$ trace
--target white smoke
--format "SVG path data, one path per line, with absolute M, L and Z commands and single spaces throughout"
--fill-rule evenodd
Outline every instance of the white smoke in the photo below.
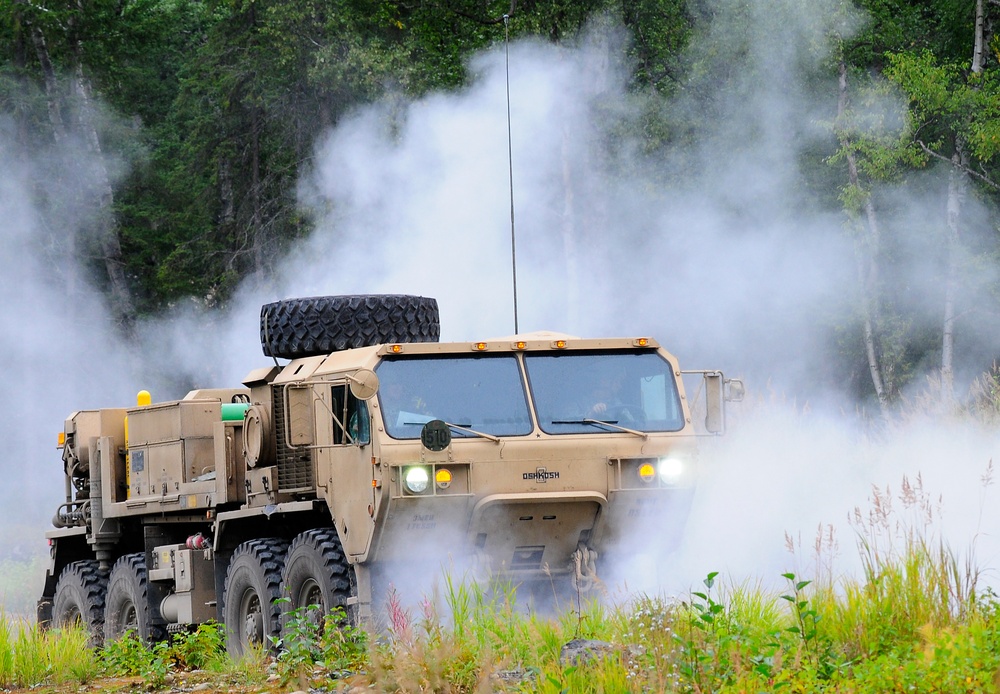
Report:
M 959 553 L 980 544 L 979 560 L 994 559 L 987 535 L 990 489 L 981 482 L 998 442 L 995 437 L 966 425 L 921 418 L 874 440 L 862 432 L 858 415 L 844 401 L 843 376 L 831 368 L 839 324 L 851 321 L 857 285 L 855 249 L 841 215 L 821 211 L 803 184 L 802 153 L 829 146 L 837 93 L 835 79 L 815 79 L 829 54 L 821 50 L 832 24 L 845 32 L 858 18 L 837 16 L 838 4 L 721 3 L 713 31 L 737 35 L 734 54 L 746 47 L 748 59 L 719 73 L 739 73 L 714 94 L 682 95 L 662 107 L 711 119 L 696 148 L 648 157 L 636 141 L 610 139 L 635 120 L 638 105 L 626 90 L 621 34 L 602 27 L 572 48 L 523 41 L 510 46 L 511 124 L 520 328 L 555 330 L 584 335 L 651 334 L 681 358 L 682 367 L 717 367 L 745 378 L 755 399 L 778 393 L 769 406 L 744 416 L 729 438 L 704 455 L 704 475 L 681 548 L 658 565 L 626 568 L 623 576 L 633 585 L 678 590 L 714 570 L 775 578 L 788 569 L 809 573 L 809 562 L 831 562 L 830 573 L 856 571 L 855 528 L 845 521 L 856 510 L 865 515 L 871 495 L 897 496 L 905 478 L 935 499 L 933 528 Z M 289 294 L 401 292 L 436 296 L 441 304 L 442 339 L 479 339 L 512 332 L 511 251 L 506 142 L 505 53 L 498 49 L 475 58 L 473 84 L 458 94 L 438 94 L 410 103 L 385 103 L 357 111 L 320 144 L 314 175 L 303 183 L 304 196 L 320 219 L 316 234 L 289 264 L 282 290 Z M 914 245 L 898 271 L 926 320 L 935 321 L 939 292 L 924 281 L 927 260 Z M 932 196 L 906 197 L 906 215 L 926 221 L 940 215 Z M 840 556 L 809 558 L 818 533 L 832 527 Z M 902 102 L 881 101 L 877 108 L 901 125 Z M 926 188 L 944 180 L 939 172 L 927 175 Z
M 61 456 L 55 445 L 65 418 L 74 410 L 116 406 L 133 398 L 128 376 L 138 360 L 118 340 L 99 293 L 88 284 L 84 270 L 71 261 L 75 243 L 83 243 L 95 204 L 94 192 L 87 187 L 87 177 L 73 178 L 97 160 L 72 140 L 55 149 L 25 153 L 5 122 L 0 122 L 0 350 L 5 360 L 5 395 L 0 422 L 0 437 L 5 443 L 0 469 L 4 482 L 0 493 L 0 558 L 42 555 L 47 549 L 43 532 L 65 495 Z
M 718 91 L 682 84 L 677 98 L 661 107 L 702 125 L 694 148 L 679 134 L 674 145 L 646 155 L 641 140 L 622 135 L 638 123 L 651 101 L 627 91 L 626 34 L 602 21 L 574 47 L 522 41 L 510 45 L 510 101 L 519 330 L 546 329 L 583 335 L 640 334 L 657 338 L 689 368 L 720 368 L 747 379 L 752 398 L 776 389 L 779 403 L 747 415 L 710 456 L 681 551 L 650 575 L 667 590 L 696 581 L 709 570 L 773 575 L 789 568 L 785 532 L 809 545 L 819 524 L 839 524 L 871 494 L 872 485 L 897 487 L 903 475 L 921 474 L 928 493 L 944 495 L 942 514 L 959 549 L 986 525 L 976 511 L 989 491 L 978 480 L 998 445 L 993 435 L 924 421 L 872 442 L 855 430 L 855 413 L 838 416 L 843 388 L 824 398 L 823 388 L 845 378 L 830 367 L 836 326 L 850 321 L 856 282 L 854 248 L 839 216 L 821 211 L 803 184 L 802 153 L 824 146 L 836 101 L 836 83 L 803 76 L 829 57 L 820 50 L 839 3 L 719 2 L 711 31 L 733 36 L 731 41 L 695 40 L 692 62 L 701 46 L 728 45 L 734 53 L 718 57 Z M 9 369 L 3 431 L 10 447 L 2 468 L 8 483 L 0 523 L 50 517 L 63 492 L 55 435 L 71 410 L 130 404 L 139 388 L 149 388 L 158 401 L 182 396 L 187 387 L 235 386 L 249 370 L 266 363 L 257 340 L 260 303 L 286 297 L 354 293 L 410 293 L 439 299 L 443 339 L 479 339 L 512 333 L 514 325 L 505 51 L 499 47 L 473 59 L 469 87 L 408 102 L 397 97 L 356 110 L 318 143 L 315 169 L 301 182 L 302 200 L 317 219 L 317 231 L 294 251 L 268 286 L 246 285 L 225 315 L 186 311 L 138 327 L 141 348 L 124 353 L 96 292 L 80 279 L 59 242 L 72 237 L 75 215 L 41 215 L 39 197 L 70 208 L 80 193 L 60 178 L 38 195 L 40 158 L 27 159 L 0 129 L 0 314 Z M 924 282 L 926 255 L 914 255 L 904 267 L 914 299 L 938 300 Z M 940 214 L 928 195 L 895 206 L 923 222 Z M 51 155 L 64 170 L 87 153 L 74 149 Z M 852 554 L 849 530 L 840 534 L 842 555 Z M 45 227 L 42 219 L 63 219 L 64 228 Z M 31 498 L 27 514 L 13 499 Z M 813 408 L 794 399 L 805 392 Z

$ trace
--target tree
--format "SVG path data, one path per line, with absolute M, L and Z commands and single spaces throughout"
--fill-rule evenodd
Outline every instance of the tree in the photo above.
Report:
M 970 59 L 938 55 L 929 49 L 896 53 L 889 56 L 887 75 L 903 89 L 909 99 L 911 140 L 926 155 L 924 161 L 947 162 L 949 169 L 946 196 L 943 242 L 946 260 L 943 282 L 940 376 L 942 398 L 949 402 L 954 396 L 954 373 L 955 345 L 958 320 L 964 314 L 959 305 L 963 282 L 962 271 L 969 259 L 967 238 L 970 231 L 964 217 L 969 194 L 976 194 L 980 199 L 995 194 L 1000 188 L 994 181 L 991 170 L 996 166 L 1000 143 L 996 140 L 1000 115 L 1000 72 L 995 61 L 988 61 L 984 48 L 992 39 L 984 33 L 987 22 L 982 1 L 976 3 L 976 14 L 969 26 Z

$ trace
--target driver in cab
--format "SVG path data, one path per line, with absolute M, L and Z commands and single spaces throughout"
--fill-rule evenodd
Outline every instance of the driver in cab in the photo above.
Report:
M 613 413 L 624 404 L 622 393 L 624 380 L 624 373 L 619 370 L 604 369 L 598 376 L 595 387 L 589 400 L 589 406 L 584 417 L 591 419 L 598 419 L 607 418 L 609 413 Z

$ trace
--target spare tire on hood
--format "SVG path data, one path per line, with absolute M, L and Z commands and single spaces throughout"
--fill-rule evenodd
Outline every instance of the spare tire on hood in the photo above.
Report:
M 441 333 L 437 299 L 408 295 L 344 295 L 288 299 L 266 304 L 261 309 L 260 338 L 265 356 L 291 359 L 324 354 L 341 350 L 387 343 L 437 342 Z

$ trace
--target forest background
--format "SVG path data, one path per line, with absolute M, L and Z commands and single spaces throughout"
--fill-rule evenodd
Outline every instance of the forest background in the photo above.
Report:
M 295 243 L 314 232 L 321 210 L 303 200 L 302 181 L 317 168 L 317 142 L 363 104 L 387 103 L 384 128 L 400 130 L 407 115 L 399 103 L 469 88 L 476 78 L 473 55 L 524 38 L 576 48 L 599 33 L 614 46 L 603 48 L 623 73 L 621 90 L 591 65 L 589 107 L 599 122 L 585 134 L 588 161 L 616 159 L 614 166 L 644 167 L 645 184 L 678 191 L 690 186 L 700 159 L 718 155 L 705 147 L 727 118 L 745 146 L 760 138 L 765 123 L 742 120 L 724 102 L 765 94 L 792 78 L 815 108 L 787 137 L 802 140 L 781 165 L 797 172 L 781 193 L 801 207 L 801 216 L 838 215 L 841 233 L 854 243 L 856 268 L 839 289 L 852 299 L 821 316 L 833 361 L 818 373 L 854 401 L 887 410 L 913 381 L 935 373 L 946 398 L 954 394 L 956 367 L 969 379 L 990 368 L 996 348 L 983 348 L 981 336 L 997 334 L 997 218 L 1000 115 L 1000 40 L 992 31 L 998 3 L 953 0 L 796 3 L 653 0 L 517 3 L 460 0 L 389 2 L 131 0 L 5 1 L 0 12 L 0 101 L 6 157 L 40 159 L 68 143 L 96 156 L 85 164 L 36 166 L 29 191 L 49 238 L 42 239 L 52 277 L 72 297 L 81 283 L 98 287 L 124 337 L 136 321 L 184 302 L 224 308 L 245 279 L 267 280 Z M 574 263 L 574 248 L 610 231 L 618 222 L 588 196 L 617 194 L 593 191 L 578 168 L 589 162 L 566 152 L 564 180 L 551 183 L 562 234 L 561 263 Z M 830 229 L 803 223 L 802 233 L 830 234 Z M 791 45 L 761 58 L 766 43 Z M 614 108 L 618 97 L 629 100 L 628 112 Z M 500 131 L 480 133 L 483 139 L 503 140 Z M 506 183 L 505 166 L 493 172 L 497 182 Z M 812 261 L 823 262 L 823 238 Z M 743 199 L 748 216 L 759 214 Z
M 438 296 L 444 337 L 474 339 L 512 332 L 512 239 L 516 239 L 521 328 L 599 334 L 653 334 L 690 367 L 717 366 L 746 379 L 753 394 L 845 416 L 868 433 L 889 429 L 916 406 L 935 420 L 974 410 L 996 424 L 1000 273 L 1000 4 L 992 0 L 611 0 L 386 2 L 327 0 L 0 0 L 0 341 L 9 375 L 0 421 L 0 439 L 8 442 L 0 528 L 50 517 L 63 491 L 54 434 L 70 410 L 126 404 L 144 386 L 159 400 L 182 396 L 188 387 L 231 385 L 259 363 L 255 313 L 262 301 L 294 295 L 380 292 Z M 854 448 L 854 434 L 832 442 L 783 419 L 757 444 L 773 458 L 778 447 L 796 462 L 768 469 L 792 487 L 806 479 L 829 493 L 815 453 L 818 439 L 832 458 Z M 12 530 L 3 545 L 12 556 L 35 556 L 36 531 Z M 986 469 L 996 438 L 968 445 L 971 468 Z M 940 449 L 912 436 L 892 457 L 914 459 Z M 747 492 L 744 478 L 735 477 L 722 495 Z

